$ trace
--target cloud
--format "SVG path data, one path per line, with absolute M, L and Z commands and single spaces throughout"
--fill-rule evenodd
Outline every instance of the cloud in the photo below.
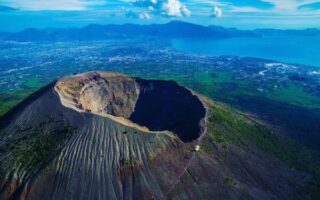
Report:
M 300 10 L 304 9 L 305 10 L 311 10 L 314 8 L 319 7 L 320 2 L 316 0 L 265 0 L 275 5 L 274 10 L 285 12 L 287 13 L 285 14 L 294 14 L 289 12 L 296 12 L 296 13 L 297 14 L 302 13 L 300 12 L 297 10 L 301 9 Z M 297 13 L 296 11 L 298 11 Z
M 212 12 L 211 16 L 216 17 L 214 18 L 218 18 L 222 16 L 222 9 L 216 6 L 214 6 L 213 10 L 212 8 Z
M 152 18 L 152 22 L 166 21 L 158 16 L 171 17 L 170 18 L 191 16 L 189 20 L 203 24 L 208 24 L 212 22 L 212 17 L 222 17 L 217 23 L 229 22 L 229 26 L 240 26 L 247 27 L 255 25 L 259 27 L 270 27 L 274 24 L 281 28 L 289 26 L 305 27 L 312 26 L 320 27 L 318 20 L 320 16 L 319 10 L 320 10 L 319 0 L 0 0 L 0 12 L 6 12 L 13 8 L 17 8 L 18 12 L 9 12 L 13 14 L 0 15 L 0 23 L 4 21 L 10 27 L 18 26 L 8 20 L 8 15 L 14 15 L 14 17 L 22 17 L 17 23 L 18 24 L 25 20 L 22 16 L 27 15 L 40 15 L 42 10 L 77 11 L 86 11 L 84 12 L 53 12 L 49 14 L 46 13 L 42 14 L 51 20 L 60 19 L 60 15 L 65 17 L 62 20 L 74 23 L 76 16 L 79 24 L 83 22 L 97 20 L 97 23 L 104 22 L 108 20 L 113 23 L 123 22 L 127 22 L 124 16 L 137 19 L 148 19 Z M 124 6 L 132 12 L 121 10 Z M 21 10 L 32 11 L 40 11 L 38 12 L 20 12 Z M 52 14 L 56 14 L 55 19 L 51 19 Z M 27 22 L 31 24 L 37 22 Z M 41 20 L 36 17 L 34 19 Z
M 241 7 L 250 7 L 262 9 L 271 9 L 275 7 L 275 4 L 271 1 L 273 0 L 222 0 L 222 2 L 224 2 L 228 4 L 230 4 L 234 6 Z
M 3 0 L 2 3 L 3 4 L 9 7 L 14 7 L 18 8 L 22 10 L 38 11 L 45 10 L 58 10 L 65 11 L 82 10 L 86 10 L 92 7 L 105 4 L 105 0 L 57 0 L 53 1 L 45 0 Z
M 313 3 L 305 4 L 298 6 L 298 9 L 303 10 L 320 10 L 320 2 L 317 2 Z
M 148 13 L 144 12 L 140 13 L 139 14 L 139 18 L 142 19 L 151 19 L 151 17 Z
M 129 18 L 144 19 L 151 19 L 150 13 L 149 15 L 147 12 L 140 12 L 140 13 L 132 11 L 132 10 L 125 9 L 125 16 Z
M 237 13 L 237 14 L 246 13 L 250 14 L 257 13 L 265 13 L 270 11 L 265 11 L 265 10 L 252 7 L 232 7 L 230 10 L 230 12 Z
M 12 7 L 6 6 L 1 6 L 0 4 L 0 12 L 6 12 L 13 11 L 18 10 Z
M 132 3 L 134 6 L 146 9 L 151 12 L 155 15 L 160 15 L 168 17 L 184 17 L 189 16 L 191 15 L 191 11 L 187 8 L 187 6 L 182 3 L 178 0 L 134 0 Z
M 170 17 L 176 17 L 189 16 L 191 15 L 191 11 L 184 5 L 178 0 L 168 0 L 167 2 L 163 3 L 163 8 L 165 11 L 165 15 L 169 16 Z

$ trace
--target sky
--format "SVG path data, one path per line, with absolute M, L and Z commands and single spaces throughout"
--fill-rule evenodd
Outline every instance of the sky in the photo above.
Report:
M 12 32 L 21 30 L 32 27 L 36 28 L 57 27 L 80 27 L 90 24 L 113 24 L 134 23 L 141 24 L 164 23 L 174 20 L 180 20 L 205 25 L 218 25 L 228 27 L 235 27 L 241 29 L 268 28 L 293 29 L 314 28 L 320 28 L 320 1 L 312 0 L 0 0 L 0 31 L 7 31 Z

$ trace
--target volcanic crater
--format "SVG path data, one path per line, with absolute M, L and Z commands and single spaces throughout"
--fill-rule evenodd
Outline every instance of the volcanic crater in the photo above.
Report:
M 146 132 L 168 131 L 175 134 L 184 142 L 191 142 L 199 137 L 203 131 L 204 119 L 206 114 L 206 110 L 204 105 L 200 99 L 188 89 L 179 85 L 175 81 L 152 80 L 146 80 L 115 73 L 101 72 L 90 72 L 82 74 L 68 77 L 59 80 L 55 86 L 55 90 L 59 95 L 61 103 L 65 106 L 80 112 L 86 112 L 110 118 L 127 126 L 130 126 Z

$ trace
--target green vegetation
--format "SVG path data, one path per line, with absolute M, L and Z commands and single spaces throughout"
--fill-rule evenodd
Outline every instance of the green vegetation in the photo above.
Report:
M 291 139 L 281 137 L 272 132 L 264 126 L 253 121 L 244 115 L 231 108 L 224 105 L 216 103 L 210 100 L 206 100 L 209 105 L 210 117 L 208 127 L 208 132 L 211 140 L 221 145 L 226 150 L 230 144 L 247 145 L 254 145 L 265 152 L 268 152 L 274 155 L 289 165 L 297 169 L 309 172 L 315 175 L 316 179 L 316 183 L 310 189 L 313 195 L 319 195 L 320 183 L 320 157 L 319 152 L 311 149 Z M 210 152 L 211 145 L 210 141 L 203 144 L 203 148 L 205 152 Z
M 316 108 L 320 108 L 320 98 L 316 96 L 311 95 L 302 85 L 297 83 L 294 81 L 288 81 L 285 85 L 274 88 L 274 84 L 271 80 L 269 86 L 265 86 L 270 89 L 261 92 L 256 89 L 257 85 L 253 81 L 247 80 L 238 80 L 234 78 L 234 74 L 230 72 L 221 70 L 212 72 L 210 71 L 198 71 L 194 72 L 192 76 L 189 77 L 189 81 L 184 81 L 185 79 L 177 79 L 178 75 L 170 75 L 173 80 L 176 80 L 200 93 L 220 101 L 233 103 L 237 104 L 237 100 L 240 96 L 247 95 L 254 97 L 262 97 L 274 101 L 286 103 L 293 105 L 312 109 Z
M 195 72 L 193 75 L 193 77 L 196 83 L 200 86 L 203 93 L 205 94 L 209 94 L 212 90 L 214 83 L 212 79 L 212 78 L 209 73 L 201 72 Z
M 276 155 L 287 163 L 300 169 L 305 168 L 309 163 L 308 170 L 316 173 L 320 176 L 320 160 L 316 163 L 316 156 L 320 156 L 317 152 L 307 148 L 304 146 L 288 138 L 280 138 L 280 136 L 272 132 L 264 126 L 257 123 L 249 119 L 249 118 L 233 109 L 222 104 L 215 103 L 210 100 L 210 112 L 211 116 L 209 120 L 208 131 L 217 143 L 225 145 L 226 147 L 231 143 L 246 144 L 250 142 L 256 145 L 263 150 L 270 152 Z M 314 164 L 318 164 L 315 167 Z
M 42 81 L 41 81 L 37 78 L 30 78 L 25 81 L 25 89 L 23 89 L 19 91 L 7 93 L 1 93 L 0 96 L 0 116 L 4 115 L 7 112 L 22 101 L 44 85 Z
M 43 87 L 43 84 L 41 80 L 35 77 L 33 77 L 28 79 L 27 79 L 25 84 L 26 84 L 27 87 L 33 89 L 37 89 L 41 87 L 42 85 Z
M 21 129 L 17 131 L 24 136 L 18 139 L 13 143 L 8 142 L 0 148 L 4 151 L 8 151 L 9 155 L 6 159 L 2 161 L 1 167 L 5 169 L 17 170 L 30 168 L 34 171 L 39 170 L 45 163 L 50 161 L 58 152 L 61 148 L 67 138 L 70 138 L 71 134 L 76 130 L 72 126 L 65 124 L 49 133 L 43 129 L 43 125 L 49 122 L 43 122 L 38 126 L 34 128 L 27 128 L 23 130 Z
M 233 74 L 229 72 L 223 71 L 218 71 L 214 73 L 213 72 L 213 76 L 211 78 L 215 84 L 223 83 L 227 83 L 232 81 Z
M 4 115 L 7 112 L 19 103 L 24 99 L 31 95 L 34 91 L 35 90 L 24 90 L 19 92 L 13 93 L 9 93 L 1 94 L 0 97 L 0 116 Z
M 310 95 L 303 87 L 292 82 L 291 82 L 285 87 L 280 87 L 282 88 L 272 90 L 272 91 L 265 94 L 266 97 L 277 101 L 284 102 L 289 102 L 294 105 L 302 106 L 308 108 L 320 108 L 320 98 L 315 96 Z

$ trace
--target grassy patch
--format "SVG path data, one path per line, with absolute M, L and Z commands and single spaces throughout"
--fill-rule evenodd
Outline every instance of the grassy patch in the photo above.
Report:
M 320 108 L 320 98 L 315 96 L 310 95 L 302 86 L 295 84 L 291 81 L 286 87 L 282 87 L 278 89 L 275 89 L 265 94 L 266 97 L 271 99 L 274 100 L 282 102 L 287 102 L 294 105 L 302 106 L 308 108 Z
M 43 86 L 43 84 L 41 80 L 35 77 L 34 77 L 27 79 L 25 84 L 26 84 L 27 87 L 32 88 L 41 88 L 39 87 Z
M 9 142 L 1 147 L 2 151 L 8 151 L 9 155 L 1 164 L 2 169 L 9 169 L 15 171 L 22 169 L 31 169 L 26 171 L 30 173 L 39 169 L 46 163 L 52 159 L 58 152 L 65 140 L 71 136 L 75 129 L 71 126 L 67 124 L 64 124 L 55 130 L 49 133 L 45 132 L 43 128 L 45 122 L 36 127 L 23 130 L 16 130 L 22 133 L 26 131 L 27 133 L 22 137 L 18 139 L 13 142 Z
M 215 72 L 212 76 L 211 78 L 213 82 L 217 84 L 218 83 L 225 83 L 230 82 L 232 81 L 232 77 L 233 77 L 232 73 L 224 71 L 218 71 L 220 72 Z
M 193 75 L 194 78 L 196 82 L 202 85 L 212 86 L 214 84 L 213 80 L 211 76 L 208 72 L 195 72 Z
M 21 91 L 13 93 L 5 93 L 0 95 L 0 116 L 4 115 L 7 112 L 19 103 L 24 99 L 31 95 L 35 90 L 25 90 Z
M 242 145 L 251 144 L 255 145 L 263 151 L 271 153 L 290 166 L 303 171 L 309 172 L 315 175 L 316 179 L 316 184 L 312 186 L 311 191 L 314 195 L 318 195 L 318 189 L 320 189 L 320 157 L 319 152 L 309 148 L 289 138 L 284 138 L 280 137 L 265 127 L 257 123 L 240 113 L 222 104 L 220 104 L 207 100 L 208 106 L 209 104 L 210 116 L 208 126 L 208 132 L 213 141 L 226 147 L 231 144 L 238 144 Z M 211 148 L 209 144 L 204 144 L 205 147 Z M 209 153 L 209 150 L 205 151 Z

